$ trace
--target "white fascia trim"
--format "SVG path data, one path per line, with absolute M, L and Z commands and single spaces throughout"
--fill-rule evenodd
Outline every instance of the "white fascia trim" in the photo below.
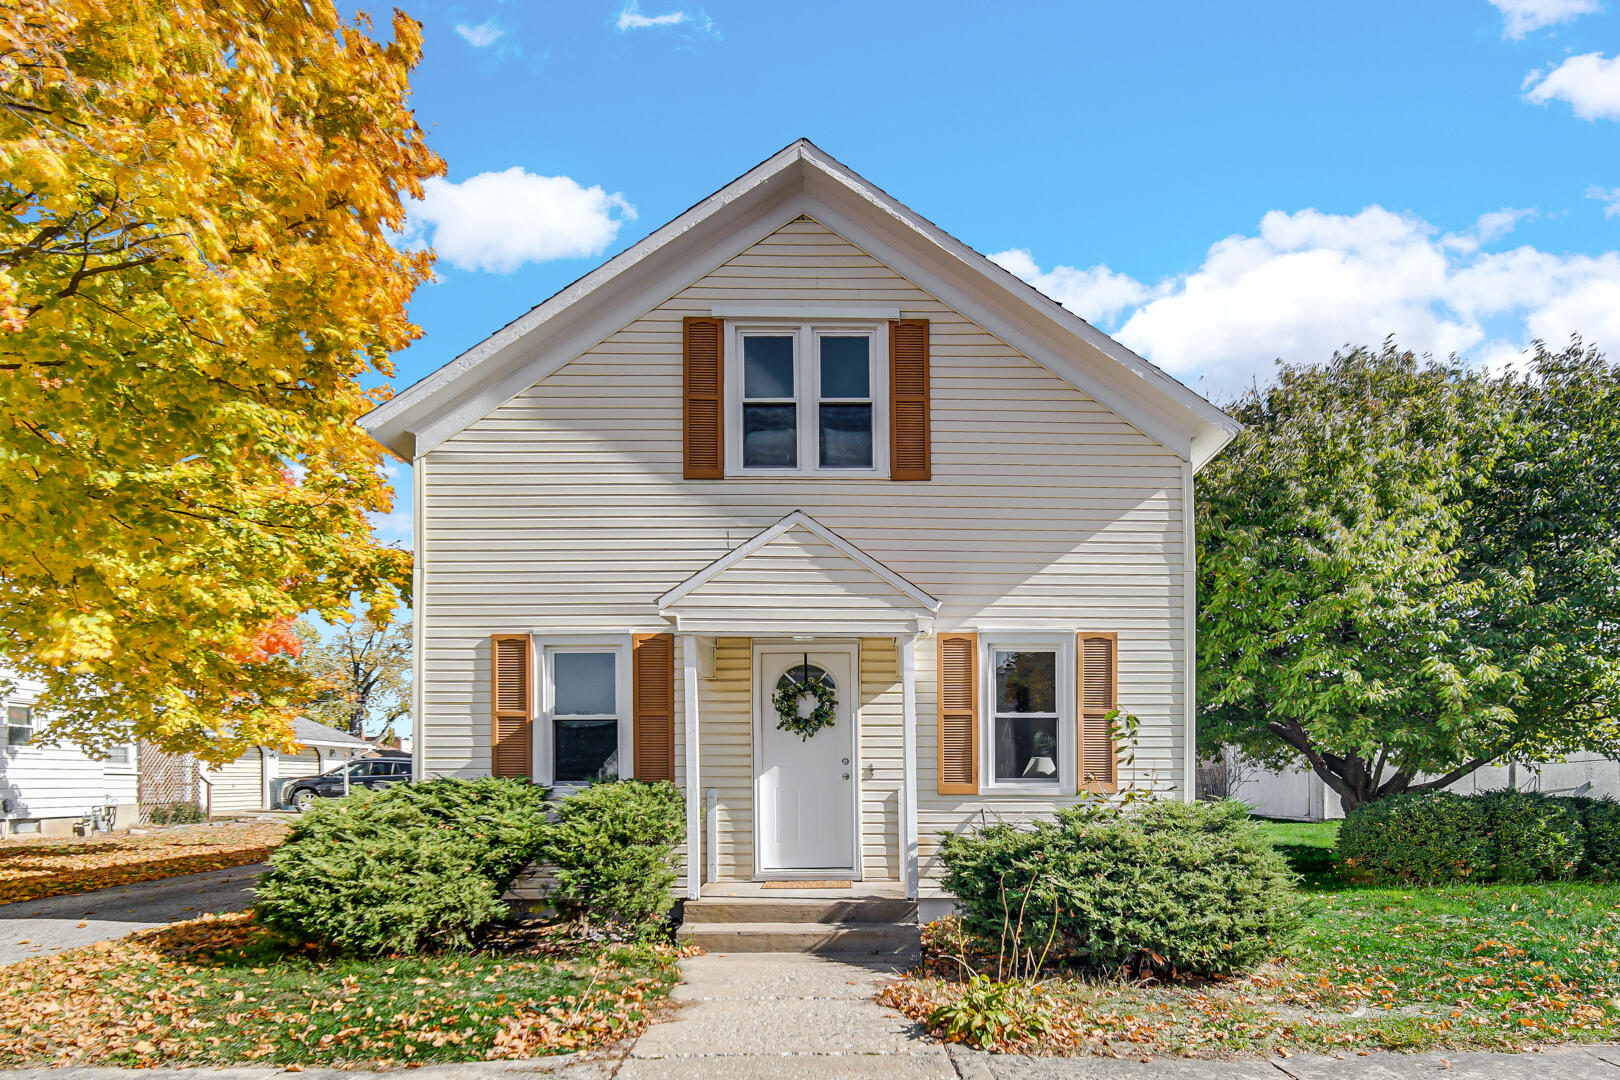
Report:
M 499 359 L 537 328 L 575 306 L 598 289 L 644 261 L 766 183 L 800 158 L 802 139 L 762 163 L 488 337 L 361 417 L 359 422 L 374 438 L 400 453 L 414 456 L 426 453 L 445 439 L 446 420 L 467 411 L 463 406 L 484 403 L 475 420 L 543 376 L 531 377 L 528 382 L 487 405 L 494 391 L 476 390 L 464 395 L 450 414 L 431 420 L 430 400 Z M 606 335 L 602 333 L 555 365 L 590 347 Z M 412 438 L 411 420 L 428 421 Z M 666 299 L 668 294 L 653 299 L 641 310 L 647 310 Z M 689 259 L 680 269 L 706 261 L 698 257 Z M 520 372 L 529 369 L 530 359 L 517 362 Z M 495 385 L 506 386 L 512 381 L 509 376 Z M 470 418 L 448 433 L 464 429 Z M 547 351 L 564 345 L 547 343 Z
M 658 598 L 657 603 L 661 614 L 699 587 L 793 528 L 804 527 L 912 599 L 930 615 L 937 613 L 941 605 L 940 601 L 820 523 L 802 510 L 795 510 L 721 557 L 713 561 Z
M 1207 456 L 1211 455 L 1243 429 L 1240 423 L 1187 386 L 1095 327 L 1022 279 L 921 216 L 808 142 L 804 143 L 803 158 L 908 229 L 912 229 L 980 274 L 1001 286 L 1005 293 L 1030 311 L 1053 322 L 1098 350 L 1208 425 L 1225 434 Z
M 1019 326 L 1019 312 L 992 308 L 990 293 L 962 288 L 828 204 L 810 196 L 805 212 L 841 235 L 1028 358 L 1104 406 L 1162 446 L 1186 460 L 1192 458 L 1192 435 L 1160 413 L 1124 394 Z

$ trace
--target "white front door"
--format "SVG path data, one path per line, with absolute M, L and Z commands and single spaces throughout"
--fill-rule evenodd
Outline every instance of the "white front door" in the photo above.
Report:
M 755 656 L 756 749 L 755 753 L 756 833 L 757 869 L 761 876 L 802 876 L 835 870 L 848 877 L 855 872 L 857 773 L 855 704 L 859 690 L 855 680 L 856 646 L 826 648 L 760 647 Z M 810 676 L 824 678 L 833 688 L 837 703 L 833 723 L 807 738 L 778 727 L 780 718 L 772 701 L 779 684 L 802 681 L 807 660 Z

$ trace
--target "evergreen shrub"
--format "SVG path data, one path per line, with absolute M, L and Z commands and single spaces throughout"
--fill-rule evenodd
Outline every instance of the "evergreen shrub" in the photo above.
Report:
M 664 916 L 673 905 L 672 887 L 676 878 L 674 848 L 684 840 L 685 803 L 675 785 L 665 782 L 614 781 L 594 784 L 560 801 L 555 822 L 548 831 L 538 857 L 556 877 L 549 899 L 559 914 L 591 923 L 645 924 Z
M 479 931 L 508 917 L 509 907 L 501 898 L 515 875 L 539 853 L 547 828 L 547 790 L 516 779 L 445 779 L 357 792 L 342 800 L 320 800 L 299 818 L 287 840 L 270 855 L 270 868 L 257 886 L 255 909 L 258 921 L 296 940 L 317 942 L 341 952 L 360 954 L 412 953 L 429 949 L 468 946 Z
M 1210 976 L 1249 970 L 1277 953 L 1301 922 L 1294 876 L 1240 802 L 1228 801 L 1187 804 L 1165 801 L 1127 809 L 1081 806 L 1059 811 L 1056 820 L 1023 825 L 998 823 L 941 839 L 946 886 L 957 897 L 963 928 L 983 951 L 994 954 L 1013 944 L 1052 965 L 1108 973 L 1128 972 Z

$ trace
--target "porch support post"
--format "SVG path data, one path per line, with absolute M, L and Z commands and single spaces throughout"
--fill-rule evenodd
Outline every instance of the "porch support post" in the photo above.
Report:
M 702 795 L 700 772 L 697 645 L 695 635 L 687 634 L 680 637 L 683 670 L 684 762 L 686 828 L 687 900 L 698 900 L 701 888 L 703 861 L 701 817 Z
M 917 708 L 915 678 L 915 649 L 917 634 L 897 637 L 903 712 L 902 752 L 903 756 L 900 825 L 901 871 L 907 899 L 916 899 L 919 891 L 917 760 Z

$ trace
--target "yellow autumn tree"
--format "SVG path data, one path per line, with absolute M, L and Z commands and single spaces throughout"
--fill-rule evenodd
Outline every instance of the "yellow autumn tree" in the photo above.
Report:
M 405 594 L 410 555 L 375 543 L 366 516 L 392 504 L 378 454 L 353 421 L 384 395 L 390 354 L 416 336 L 404 304 L 429 272 L 430 257 L 389 243 L 403 223 L 402 199 L 443 168 L 408 109 L 408 75 L 420 57 L 420 25 L 396 11 L 388 42 L 361 16 L 346 21 L 327 0 L 287 3 L 244 0 L 0 0 L 0 658 L 48 686 L 43 713 L 57 718 L 56 734 L 94 751 L 132 735 L 220 761 L 252 742 L 287 744 L 293 703 L 306 695 L 291 624 L 304 611 L 343 620 L 359 597 L 382 619 Z

